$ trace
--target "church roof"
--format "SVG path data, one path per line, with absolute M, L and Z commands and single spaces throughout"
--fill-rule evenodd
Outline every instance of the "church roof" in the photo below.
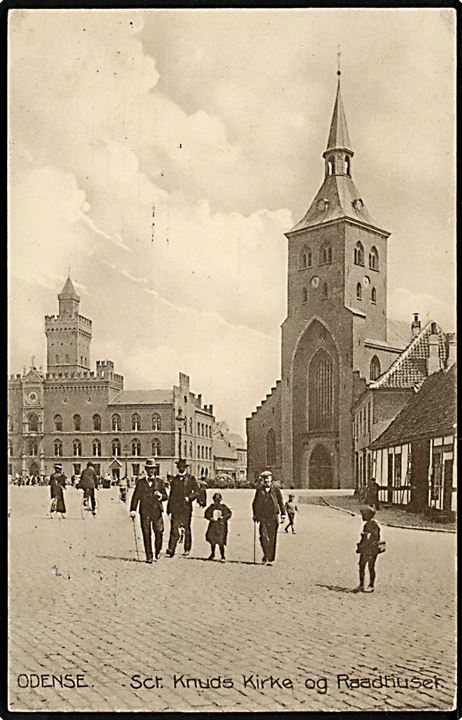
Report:
M 438 343 L 440 366 L 444 367 L 446 356 L 446 338 L 440 327 L 435 323 L 429 322 L 420 332 L 417 336 L 413 337 L 404 350 L 381 376 L 369 385 L 370 389 L 387 388 L 395 388 L 408 389 L 419 385 L 427 378 L 427 361 L 429 354 L 429 335 L 438 335 Z
M 293 232 L 343 218 L 350 218 L 377 227 L 351 177 L 347 175 L 327 175 L 321 187 L 303 218 L 289 231 Z
M 117 405 L 144 405 L 171 404 L 173 401 L 173 391 L 168 389 L 155 389 L 153 390 L 125 390 L 120 392 L 109 404 L 110 406 Z
M 427 378 L 418 392 L 411 397 L 409 401 L 388 427 L 371 445 L 371 449 L 379 449 L 407 443 L 413 440 L 451 435 L 455 432 L 456 412 L 456 364 L 449 369 L 434 373 Z
M 332 149 L 347 149 L 351 151 L 351 142 L 349 136 L 347 124 L 341 92 L 340 77 L 338 78 L 337 91 L 329 134 L 327 143 L 326 152 Z
M 59 299 L 70 299 L 81 300 L 75 289 L 70 276 L 69 274 L 61 292 L 58 296 Z

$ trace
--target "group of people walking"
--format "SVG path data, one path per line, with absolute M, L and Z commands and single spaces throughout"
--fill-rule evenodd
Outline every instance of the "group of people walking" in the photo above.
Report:
M 51 499 L 50 512 L 51 518 L 55 513 L 63 518 L 66 512 L 66 507 L 64 493 L 67 478 L 63 472 L 61 463 L 55 463 L 53 473 L 51 474 L 49 483 Z M 98 485 L 98 481 L 96 472 L 93 464 L 90 460 L 83 471 L 78 482 L 75 487 L 83 490 L 83 503 L 92 513 L 94 517 L 96 514 L 96 501 L 95 490 Z

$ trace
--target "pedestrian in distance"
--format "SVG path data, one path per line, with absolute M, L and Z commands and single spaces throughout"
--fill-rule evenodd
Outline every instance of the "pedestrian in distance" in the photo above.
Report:
M 227 543 L 228 529 L 228 521 L 232 515 L 232 511 L 222 501 L 222 494 L 217 492 L 213 496 L 213 502 L 205 511 L 205 517 L 209 522 L 205 538 L 211 547 L 211 552 L 207 560 L 214 560 L 216 545 L 219 546 L 221 563 L 225 561 L 225 547 Z
M 167 494 L 164 482 L 161 478 L 155 475 L 156 465 L 154 459 L 147 459 L 145 465 L 146 474 L 139 479 L 133 494 L 130 506 L 130 517 L 134 520 L 139 505 L 140 520 L 147 563 L 153 563 L 152 536 L 153 531 L 155 540 L 154 545 L 155 557 L 156 561 L 160 556 L 162 545 L 164 527 L 162 514 L 163 510 L 163 501 L 167 500 Z
M 170 493 L 167 506 L 167 512 L 171 518 L 168 548 L 166 552 L 167 557 L 172 558 L 175 554 L 176 547 L 180 536 L 180 526 L 184 527 L 184 556 L 189 556 L 192 545 L 191 520 L 192 518 L 192 505 L 198 494 L 198 487 L 195 477 L 187 473 L 187 462 L 183 459 L 179 459 L 176 463 L 179 472 L 171 479 Z
M 53 517 L 53 513 L 60 513 L 63 519 L 66 512 L 64 497 L 64 490 L 66 483 L 66 477 L 62 471 L 62 465 L 59 463 L 54 463 L 54 471 L 50 477 L 50 493 L 51 497 L 50 516 Z
M 285 511 L 284 504 L 281 492 L 279 488 L 273 485 L 271 471 L 266 471 L 260 474 L 261 483 L 256 490 L 252 506 L 253 516 L 253 523 L 259 522 L 259 530 L 260 542 L 263 552 L 263 556 L 262 560 L 263 564 L 272 565 L 275 559 L 278 526 L 280 514 L 282 523 L 285 519 Z
M 93 516 L 96 516 L 96 503 L 95 490 L 97 487 L 97 477 L 93 463 L 89 461 L 86 467 L 82 472 L 80 482 L 77 487 L 83 488 L 84 497 L 83 502 L 86 507 L 90 504 L 91 509 Z
M 295 515 L 298 511 L 298 507 L 295 503 L 295 497 L 293 494 L 289 494 L 289 499 L 285 504 L 285 508 L 287 515 L 288 523 L 284 530 L 287 534 L 290 528 L 293 534 L 295 534 L 295 529 L 294 525 Z
M 379 500 L 378 496 L 380 488 L 380 486 L 372 476 L 369 480 L 365 489 L 364 497 L 364 501 L 365 505 L 371 507 L 377 511 L 380 509 Z
M 356 589 L 356 592 L 373 592 L 375 588 L 376 572 L 375 567 L 378 554 L 385 551 L 385 543 L 380 541 L 380 528 L 377 522 L 373 519 L 376 511 L 371 507 L 367 506 L 360 509 L 364 524 L 360 540 L 357 545 L 356 551 L 359 555 L 359 585 Z M 369 572 L 369 584 L 367 588 L 365 586 L 365 575 L 367 565 Z
M 127 498 L 128 488 L 128 479 L 126 475 L 125 475 L 120 479 L 119 480 L 119 499 L 123 502 L 125 503 Z

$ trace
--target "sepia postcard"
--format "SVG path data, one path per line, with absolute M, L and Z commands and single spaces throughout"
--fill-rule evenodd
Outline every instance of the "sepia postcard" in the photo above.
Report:
M 456 453 L 455 170 L 456 11 L 444 6 L 432 8 L 179 9 L 13 8 L 8 12 L 8 668 L 7 713 L 421 711 L 454 709 L 456 701 Z

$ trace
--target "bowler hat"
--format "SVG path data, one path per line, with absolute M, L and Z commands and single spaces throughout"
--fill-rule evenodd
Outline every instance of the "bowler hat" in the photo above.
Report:
M 175 461 L 176 466 L 183 465 L 187 466 L 188 464 L 186 460 L 187 459 L 181 458 L 179 460 Z
M 154 459 L 150 458 L 148 458 L 144 464 L 144 467 L 147 468 L 155 468 L 157 464 L 156 463 Z

